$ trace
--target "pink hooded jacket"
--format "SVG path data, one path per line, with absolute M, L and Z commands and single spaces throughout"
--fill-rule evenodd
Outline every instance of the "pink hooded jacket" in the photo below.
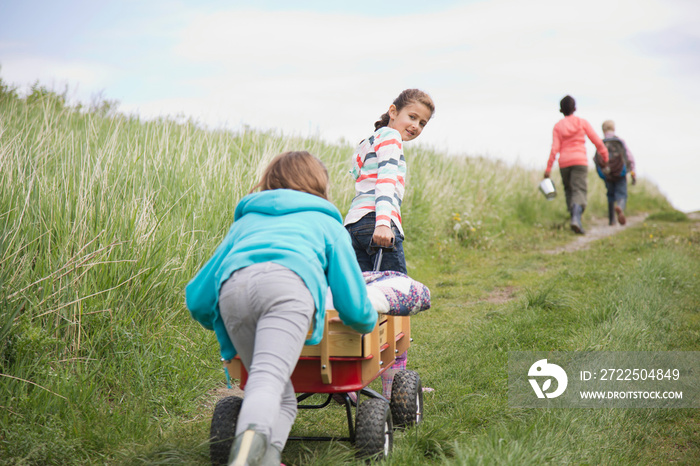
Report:
M 585 135 L 594 144 L 606 163 L 608 160 L 608 151 L 600 137 L 595 132 L 588 121 L 570 114 L 561 120 L 554 126 L 553 133 L 553 142 L 547 165 L 546 172 L 550 172 L 556 158 L 557 153 L 559 153 L 559 167 L 562 168 L 579 165 L 587 166 L 588 162 L 585 145 Z

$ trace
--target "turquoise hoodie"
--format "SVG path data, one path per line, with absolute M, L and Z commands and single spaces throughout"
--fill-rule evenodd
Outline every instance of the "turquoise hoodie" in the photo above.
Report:
M 257 263 L 272 262 L 282 265 L 296 273 L 303 280 L 313 297 L 316 308 L 312 335 L 305 343 L 309 345 L 318 344 L 322 337 L 325 312 L 325 300 L 329 285 L 333 296 L 333 303 L 343 323 L 362 333 L 370 333 L 377 323 L 377 314 L 367 297 L 366 287 L 348 234 L 342 224 L 342 217 L 336 207 L 328 201 L 317 196 L 294 190 L 280 189 L 259 192 L 244 197 L 235 209 L 234 221 L 228 233 L 207 263 L 189 283 L 186 288 L 186 304 L 193 318 L 206 328 L 214 331 L 221 348 L 221 356 L 227 360 L 233 358 L 237 353 L 229 337 L 219 312 L 218 302 L 221 285 L 237 270 Z

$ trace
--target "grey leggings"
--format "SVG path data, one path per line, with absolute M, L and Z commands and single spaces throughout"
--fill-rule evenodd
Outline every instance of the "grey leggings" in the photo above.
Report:
M 256 430 L 266 435 L 270 442 L 281 450 L 285 444 L 297 413 L 296 397 L 290 378 L 299 358 L 315 308 L 311 294 L 300 277 L 290 270 L 278 264 L 268 262 L 254 265 L 236 271 L 221 287 L 219 301 L 220 312 L 229 335 L 249 375 L 245 388 L 245 395 L 238 420 L 236 434 L 240 434 L 253 424 Z

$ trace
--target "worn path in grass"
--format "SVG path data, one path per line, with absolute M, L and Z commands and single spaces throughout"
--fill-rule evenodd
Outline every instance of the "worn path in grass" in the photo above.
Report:
M 626 228 L 632 227 L 644 221 L 648 214 L 639 214 L 639 215 L 627 217 L 627 222 L 625 226 L 616 225 L 610 226 L 606 218 L 593 219 L 584 225 L 585 235 L 577 235 L 574 240 L 563 246 L 545 251 L 546 253 L 555 254 L 566 252 L 572 252 L 588 248 L 591 242 L 613 235 L 622 231 Z

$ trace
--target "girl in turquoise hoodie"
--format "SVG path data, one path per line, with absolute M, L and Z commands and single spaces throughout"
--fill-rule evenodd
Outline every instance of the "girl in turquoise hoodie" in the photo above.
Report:
M 250 191 L 261 190 L 243 198 L 235 209 L 233 225 L 211 258 L 186 287 L 186 303 L 193 317 L 205 327 L 216 332 L 223 359 L 230 359 L 238 354 L 249 375 L 237 425 L 236 436 L 231 453 L 232 464 L 277 464 L 297 413 L 295 392 L 290 379 L 304 344 L 318 344 L 322 335 L 327 291 L 330 286 L 334 306 L 343 323 L 362 333 L 370 333 L 377 323 L 377 314 L 367 297 L 366 287 L 341 215 L 337 208 L 327 200 L 328 178 L 326 168 L 320 160 L 305 151 L 279 154 L 267 167 L 260 182 Z M 311 323 L 313 327 L 311 338 L 305 340 Z

